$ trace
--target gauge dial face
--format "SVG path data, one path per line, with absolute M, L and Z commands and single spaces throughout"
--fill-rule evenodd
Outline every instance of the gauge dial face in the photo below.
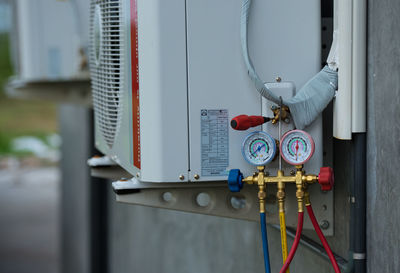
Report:
M 268 134 L 264 132 L 258 131 L 250 134 L 246 137 L 243 143 L 242 148 L 242 153 L 246 161 L 251 164 L 257 166 L 262 166 L 267 164 L 273 160 L 275 156 L 276 152 L 276 147 L 275 140 Z
M 286 133 L 282 138 L 280 144 L 280 149 L 282 158 L 288 163 L 292 165 L 301 165 L 307 162 L 312 156 L 314 152 L 315 146 L 314 142 L 311 136 L 307 133 L 301 130 L 293 130 Z

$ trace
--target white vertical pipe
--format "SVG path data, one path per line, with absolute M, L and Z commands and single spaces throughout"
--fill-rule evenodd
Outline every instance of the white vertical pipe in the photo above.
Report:
M 367 22 L 366 18 L 367 14 L 367 0 L 353 0 L 353 39 L 352 78 L 352 132 L 357 133 L 366 132 L 366 67 L 366 52 Z
M 340 0 L 334 0 L 334 9 L 333 20 L 334 30 L 338 31 L 338 1 Z
M 338 7 L 337 12 L 338 23 L 339 53 L 339 69 L 338 76 L 339 78 L 338 91 L 335 99 L 333 113 L 334 122 L 333 127 L 333 136 L 340 139 L 351 139 L 352 135 L 352 59 L 352 0 L 337 0 Z

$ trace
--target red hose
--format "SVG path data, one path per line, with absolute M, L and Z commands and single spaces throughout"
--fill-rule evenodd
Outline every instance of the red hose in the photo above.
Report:
M 340 273 L 340 269 L 339 268 L 336 260 L 328 243 L 320 228 L 313 211 L 311 204 L 306 206 L 308 214 L 316 232 L 317 232 L 318 236 L 326 251 L 328 255 L 333 267 L 335 271 L 335 273 Z
M 303 225 L 304 216 L 304 212 L 299 212 L 298 215 L 298 222 L 297 229 L 295 237 L 294 242 L 291 248 L 287 258 L 281 270 L 280 269 L 280 273 L 285 273 L 289 266 L 295 254 L 300 241 Z

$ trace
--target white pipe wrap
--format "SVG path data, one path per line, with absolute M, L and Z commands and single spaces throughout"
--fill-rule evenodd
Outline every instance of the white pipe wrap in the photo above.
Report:
M 338 83 L 338 77 L 337 72 L 326 66 L 316 75 L 310 80 L 297 92 L 295 96 L 288 100 L 283 100 L 283 104 L 288 106 L 295 124 L 298 129 L 302 129 L 309 125 L 318 117 L 334 96 Z M 250 57 L 248 47 L 248 24 L 250 11 L 252 0 L 243 0 L 242 4 L 241 25 L 241 40 L 243 57 L 247 68 L 249 77 L 253 82 L 258 92 L 267 99 L 277 104 L 280 104 L 280 100 L 278 96 L 271 92 L 265 85 L 256 72 Z
M 338 76 L 337 72 L 331 69 L 326 65 L 322 70 L 311 79 L 298 91 L 294 97 L 284 102 L 290 109 L 291 114 L 295 124 L 298 129 L 303 129 L 314 121 L 327 106 L 334 96 L 338 85 Z

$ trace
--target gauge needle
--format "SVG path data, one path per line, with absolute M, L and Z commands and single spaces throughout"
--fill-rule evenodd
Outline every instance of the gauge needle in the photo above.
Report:
M 298 160 L 298 148 L 299 150 L 298 140 L 296 140 L 296 147 L 295 145 L 296 151 L 296 155 L 295 153 L 296 157 L 296 160 Z
M 261 150 L 265 145 L 264 143 L 263 145 L 259 146 L 256 151 L 251 153 L 254 157 L 255 155 L 255 154 Z

